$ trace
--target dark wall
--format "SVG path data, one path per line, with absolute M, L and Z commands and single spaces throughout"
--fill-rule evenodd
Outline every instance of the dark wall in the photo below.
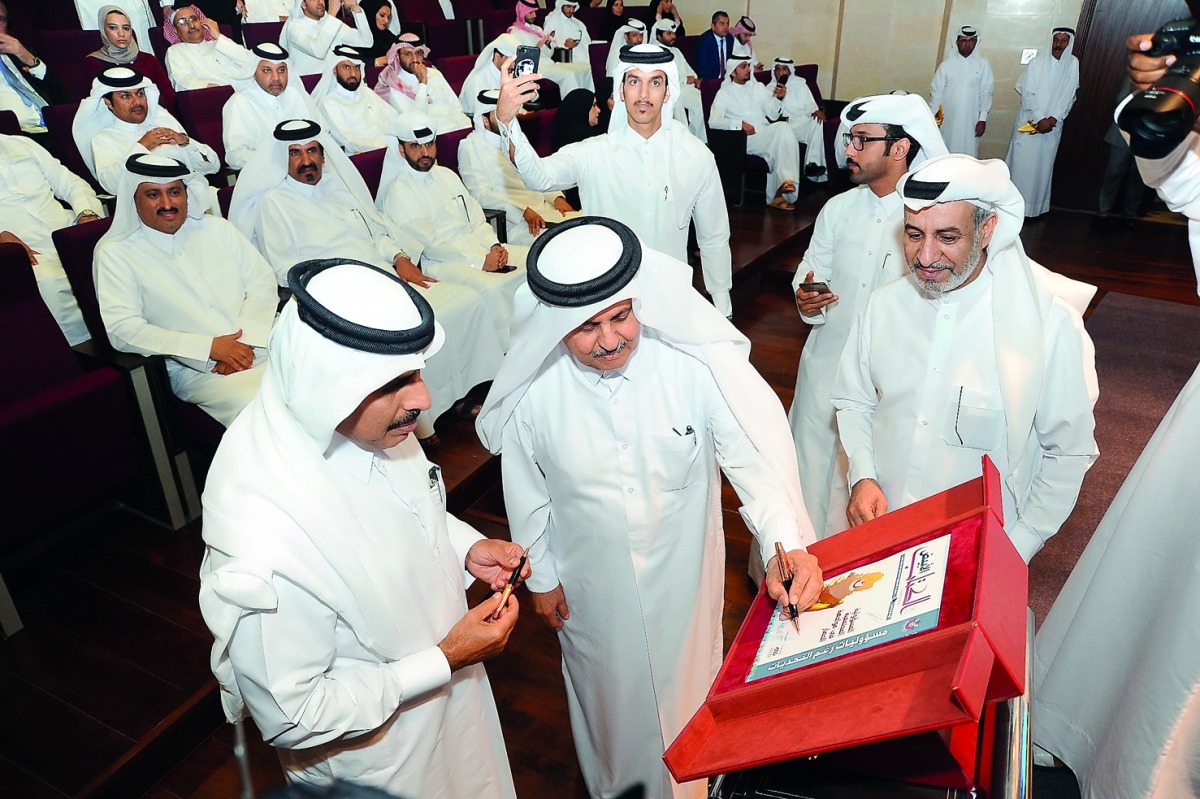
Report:
M 1065 123 L 1062 142 L 1058 153 L 1053 184 L 1053 203 L 1063 207 L 1094 210 L 1109 147 L 1101 140 L 1111 123 L 1115 97 L 1120 79 L 1127 66 L 1125 40 L 1132 34 L 1153 31 L 1164 22 L 1190 16 L 1184 0 L 1084 0 L 1079 19 L 1074 53 L 1080 60 L 1080 87 L 1075 106 Z

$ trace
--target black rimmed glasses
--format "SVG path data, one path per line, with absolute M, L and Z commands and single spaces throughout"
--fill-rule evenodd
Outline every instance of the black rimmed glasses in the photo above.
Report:
M 842 140 L 843 148 L 849 148 L 852 144 L 855 151 L 862 151 L 868 142 L 883 141 L 896 141 L 900 137 L 888 136 L 871 137 L 848 132 L 842 134 Z

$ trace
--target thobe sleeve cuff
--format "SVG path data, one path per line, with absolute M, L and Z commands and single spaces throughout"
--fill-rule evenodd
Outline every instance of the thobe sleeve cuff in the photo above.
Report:
M 242 331 L 240 341 L 252 347 L 266 348 L 273 322 L 273 318 L 266 323 L 244 319 L 239 321 L 239 326 Z
M 407 656 L 392 664 L 392 668 L 399 683 L 402 703 L 406 703 L 420 696 L 434 691 L 448 684 L 451 678 L 451 671 L 449 663 L 439 647 L 435 646 Z
M 848 456 L 850 463 L 848 477 L 848 486 L 851 490 L 860 480 L 867 479 L 878 481 L 877 473 L 873 461 L 870 457 L 865 455 L 857 456 Z
M 826 312 L 825 308 L 821 308 L 816 315 L 806 315 L 803 311 L 799 311 L 799 315 L 804 322 L 812 326 L 821 325 L 826 322 Z
M 1044 540 L 1026 525 L 1019 521 L 1006 531 L 1010 539 L 1027 565 L 1032 558 L 1045 544 Z
M 536 593 L 544 593 L 552 590 L 562 584 L 557 572 L 552 554 L 546 552 L 541 558 L 531 557 L 530 561 L 531 575 L 525 582 L 529 590 Z
M 774 554 L 774 543 L 779 542 L 787 552 L 805 548 L 805 540 L 815 540 L 815 535 L 811 530 L 802 531 L 796 518 L 789 514 L 777 511 L 764 511 L 755 507 L 756 503 L 739 508 L 740 515 L 758 542 L 764 568 Z
M 184 364 L 199 371 L 207 371 L 213 338 L 206 335 L 180 332 L 177 343 L 168 353 Z

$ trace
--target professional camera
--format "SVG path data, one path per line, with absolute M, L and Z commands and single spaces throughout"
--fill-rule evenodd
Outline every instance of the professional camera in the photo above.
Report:
M 1132 97 L 1118 116 L 1118 126 L 1130 135 L 1130 148 L 1135 156 L 1154 159 L 1165 157 L 1181 143 L 1193 126 L 1200 112 L 1200 28 L 1192 18 L 1166 23 L 1154 34 L 1151 48 L 1145 53 L 1152 56 L 1175 55 L 1177 59 L 1158 83 Z

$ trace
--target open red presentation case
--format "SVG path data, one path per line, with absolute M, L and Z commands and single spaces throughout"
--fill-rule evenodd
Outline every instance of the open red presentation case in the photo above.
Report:
M 704 703 L 663 756 L 672 774 L 681 782 L 853 747 L 862 747 L 864 771 L 892 771 L 896 778 L 954 788 L 974 788 L 986 781 L 988 765 L 979 724 L 986 704 L 1016 697 L 1024 691 L 1027 636 L 1028 569 L 1003 530 L 1001 480 L 991 460 L 983 457 L 983 476 L 810 546 L 827 578 L 949 533 L 951 542 L 940 616 L 934 629 L 872 648 L 751 682 L 744 682 L 776 605 L 761 586 Z M 837 755 L 840 762 L 854 761 L 853 750 Z

